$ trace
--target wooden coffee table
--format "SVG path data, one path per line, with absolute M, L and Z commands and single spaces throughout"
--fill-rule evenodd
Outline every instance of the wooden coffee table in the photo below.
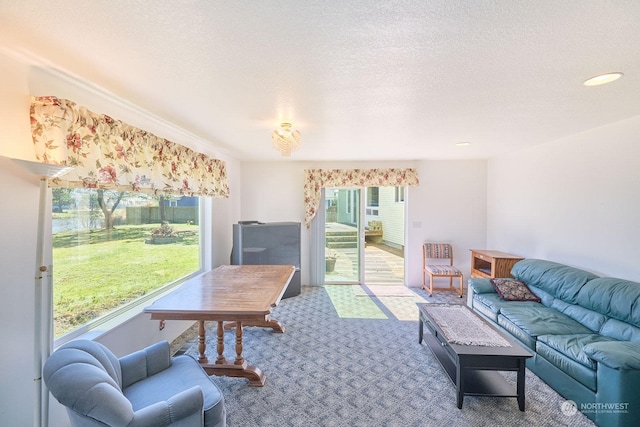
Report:
M 439 305 L 419 303 L 419 344 L 424 339 L 434 355 L 457 388 L 457 408 L 462 409 L 464 395 L 503 397 L 516 397 L 520 411 L 525 411 L 525 369 L 526 359 L 532 357 L 531 353 L 514 340 L 502 333 L 465 306 L 462 306 L 480 321 L 497 333 L 509 343 L 508 347 L 456 344 L 451 342 L 441 327 L 425 307 Z M 517 371 L 517 381 L 515 389 L 497 371 Z M 425 324 L 427 328 L 427 334 L 423 333 Z

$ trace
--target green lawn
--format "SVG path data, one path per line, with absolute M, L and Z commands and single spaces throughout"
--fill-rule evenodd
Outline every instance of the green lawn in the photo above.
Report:
M 54 335 L 58 337 L 120 306 L 175 280 L 199 269 L 198 225 L 174 225 L 174 230 L 183 233 L 184 237 L 182 241 L 170 244 L 158 245 L 145 244 L 145 240 L 150 237 L 152 229 L 159 225 L 119 226 L 109 233 L 104 230 L 92 230 L 57 233 L 53 235 L 54 287 Z

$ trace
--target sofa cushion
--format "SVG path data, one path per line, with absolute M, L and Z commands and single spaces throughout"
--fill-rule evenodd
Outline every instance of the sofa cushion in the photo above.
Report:
M 555 297 L 550 305 L 550 307 L 554 308 L 566 315 L 577 321 L 588 328 L 593 331 L 600 331 L 609 318 L 602 314 L 588 309 L 575 304 L 569 304 Z
M 538 344 L 543 343 L 571 359 L 591 369 L 596 370 L 596 362 L 590 359 L 583 350 L 585 346 L 596 342 L 615 341 L 614 339 L 596 334 L 575 334 L 573 335 L 540 335 L 538 338 Z
M 583 385 L 593 391 L 597 391 L 597 372 L 567 357 L 560 352 L 548 346 L 547 344 L 539 342 L 537 345 L 537 355 L 555 366 L 563 372 Z
M 542 304 L 546 306 L 551 307 L 556 299 L 555 297 L 542 289 L 531 285 L 530 284 L 528 285 L 532 292 L 541 299 Z
M 532 301 L 506 301 L 500 297 L 497 293 L 493 292 L 491 293 L 486 293 L 474 295 L 473 308 L 485 315 L 495 322 L 497 322 L 498 315 L 503 307 L 516 306 L 520 305 L 525 306 L 533 306 L 540 305 L 540 303 Z
M 470 278 L 468 281 L 468 289 L 469 293 L 477 294 L 488 293 L 495 293 L 495 289 L 488 278 Z
M 640 370 L 640 342 L 607 341 L 603 341 L 589 344 L 585 346 L 584 351 L 590 358 L 613 369 L 620 370 Z
M 512 322 L 501 314 L 498 314 L 498 325 L 501 327 L 527 347 L 535 351 L 537 337 L 532 336 L 525 331 L 517 325 Z
M 580 334 L 576 335 L 539 335 L 536 350 L 537 354 L 542 357 L 590 389 L 595 391 L 597 388 L 597 382 L 596 363 L 585 354 L 583 350 L 584 346 L 591 343 L 610 339 L 594 334 Z
M 540 298 L 535 295 L 524 282 L 515 279 L 503 278 L 495 278 L 490 280 L 496 291 L 501 298 L 506 301 L 530 301 L 541 302 Z
M 493 300 L 496 299 L 502 301 L 498 295 L 494 293 L 490 294 L 479 294 L 473 296 L 472 306 L 475 311 L 487 317 L 492 321 L 497 323 L 497 317 L 499 312 L 499 308 L 495 304 Z
M 553 308 L 540 305 L 532 307 L 512 306 L 505 307 L 501 309 L 501 314 L 507 319 L 531 336 L 536 337 L 540 335 L 559 335 L 582 334 L 590 334 L 594 332 L 576 321 Z
M 498 317 L 498 324 L 508 331 L 521 341 L 532 349 L 536 349 L 536 338 L 541 335 L 560 335 L 583 334 L 591 334 L 594 332 L 555 309 L 541 305 L 535 306 L 510 306 L 501 308 L 500 314 Z
M 529 285 L 541 288 L 555 297 L 571 303 L 576 303 L 576 297 L 581 288 L 589 281 L 597 278 L 597 275 L 565 265 L 544 260 L 530 259 L 526 259 L 517 262 L 512 268 L 511 273 L 515 278 L 523 281 Z
M 600 334 L 609 337 L 622 341 L 627 341 L 640 342 L 640 329 L 630 324 L 611 318 L 609 318 L 600 330 Z
M 589 282 L 582 288 L 578 294 L 576 302 L 582 306 L 606 315 L 615 319 L 632 324 L 637 327 L 640 327 L 640 283 L 614 278 L 598 278 Z

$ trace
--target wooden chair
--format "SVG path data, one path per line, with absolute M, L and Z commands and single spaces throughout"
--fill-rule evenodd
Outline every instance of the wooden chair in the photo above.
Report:
M 427 290 L 431 297 L 434 289 L 433 284 L 434 277 L 449 277 L 449 288 L 436 288 L 441 290 L 456 291 L 459 293 L 459 297 L 462 298 L 464 289 L 463 282 L 463 274 L 457 267 L 453 266 L 453 250 L 451 245 L 446 243 L 424 243 L 423 248 L 423 289 Z M 444 260 L 448 259 L 448 264 L 444 264 L 440 261 L 440 264 L 431 264 L 430 262 L 436 260 Z M 453 278 L 459 278 L 459 287 L 457 290 L 453 285 Z M 427 274 L 429 277 L 429 283 L 427 286 L 426 278 Z

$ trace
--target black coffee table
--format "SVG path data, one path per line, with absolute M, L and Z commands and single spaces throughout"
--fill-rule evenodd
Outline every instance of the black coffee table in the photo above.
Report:
M 525 411 L 525 369 L 526 359 L 533 355 L 518 343 L 495 328 L 479 316 L 473 313 L 476 317 L 494 330 L 509 343 L 510 347 L 498 347 L 474 345 L 465 345 L 450 343 L 442 329 L 431 315 L 424 307 L 437 305 L 433 304 L 418 303 L 419 313 L 419 344 L 424 339 L 434 355 L 457 388 L 457 408 L 462 409 L 464 395 L 503 397 L 516 397 L 520 411 Z M 517 381 L 515 389 L 505 378 L 496 371 L 517 371 Z M 428 331 L 424 335 L 424 324 Z M 465 306 L 466 310 L 472 311 Z

